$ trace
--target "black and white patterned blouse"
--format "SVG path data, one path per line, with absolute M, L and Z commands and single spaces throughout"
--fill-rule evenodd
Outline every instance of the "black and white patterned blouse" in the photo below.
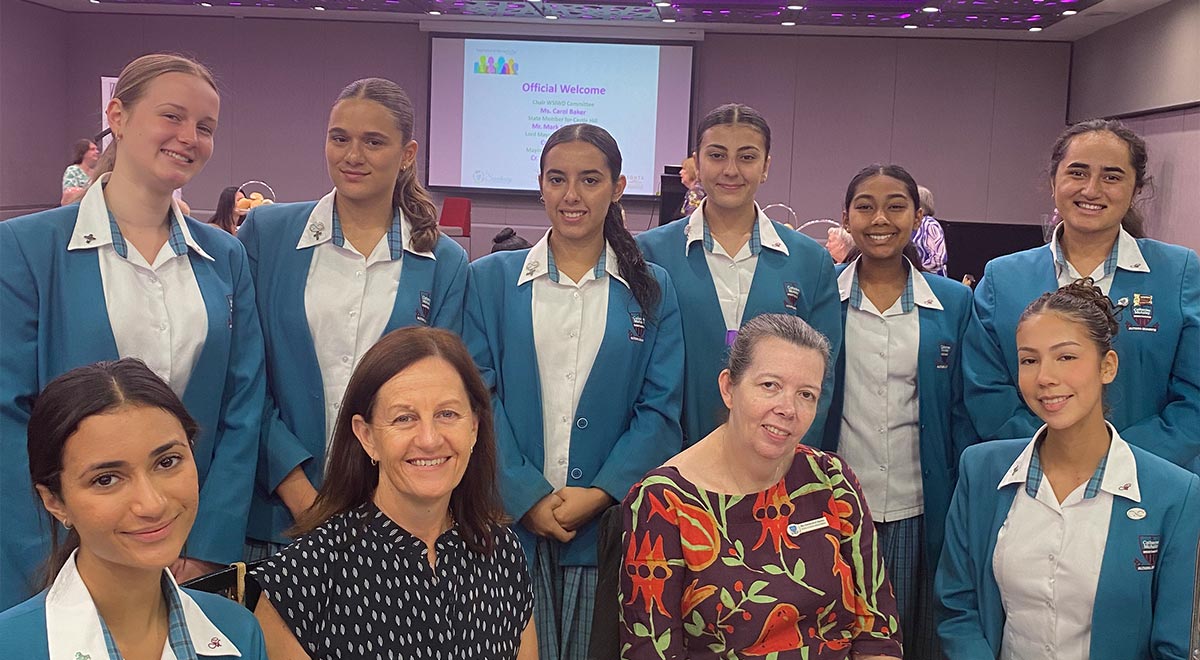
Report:
M 532 614 L 533 588 L 517 536 L 508 527 L 496 527 L 495 549 L 489 557 L 469 550 L 459 535 L 457 525 L 440 536 L 436 543 L 436 568 L 430 568 L 425 543 L 400 527 L 371 503 L 332 518 L 267 561 L 252 573 L 273 605 L 312 659 L 512 659 L 517 655 L 521 634 Z

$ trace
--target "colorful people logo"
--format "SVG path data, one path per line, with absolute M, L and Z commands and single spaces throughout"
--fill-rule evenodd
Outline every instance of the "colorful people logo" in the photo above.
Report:
M 473 71 L 477 74 L 516 75 L 518 71 L 518 66 L 514 59 L 506 59 L 502 56 L 498 58 L 481 55 L 477 61 L 473 63 Z

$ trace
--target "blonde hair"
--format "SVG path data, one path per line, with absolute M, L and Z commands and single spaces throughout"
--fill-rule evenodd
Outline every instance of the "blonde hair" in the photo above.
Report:
M 136 104 L 146 92 L 151 82 L 159 76 L 169 73 L 184 73 L 198 77 L 220 94 L 211 71 L 204 65 L 186 56 L 168 53 L 156 53 L 139 57 L 127 64 L 120 74 L 114 89 L 112 98 L 121 101 L 123 105 L 128 107 Z M 91 177 L 93 184 L 103 174 L 113 170 L 119 141 L 114 134 L 114 139 L 103 152 Z

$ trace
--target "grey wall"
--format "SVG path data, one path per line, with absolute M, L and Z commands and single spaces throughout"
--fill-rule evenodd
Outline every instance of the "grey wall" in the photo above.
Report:
M 1200 0 L 1173 0 L 1167 3 L 1097 32 L 1076 42 L 1072 66 L 1069 116 L 1072 122 L 1097 117 L 1108 117 L 1156 110 L 1200 102 Z
M 715 35 L 698 44 L 694 106 L 698 114 L 730 99 L 749 103 L 764 112 L 774 130 L 771 174 L 759 197 L 763 203 L 789 203 L 802 219 L 839 215 L 844 185 L 859 168 L 874 161 L 902 163 L 937 194 L 939 215 L 955 220 L 1036 223 L 1049 208 L 1043 172 L 1046 151 L 1063 124 L 1066 111 L 1070 45 L 1053 43 L 842 37 Z M 304 20 L 65 13 L 21 2 L 3 2 L 1 52 L 4 73 L 0 147 L 5 164 L 20 154 L 20 174 L 0 176 L 0 207 L 50 206 L 58 200 L 57 184 L 70 140 L 99 130 L 100 75 L 116 75 L 133 56 L 156 50 L 175 50 L 195 55 L 214 69 L 223 92 L 216 152 L 207 167 L 183 192 L 200 217 L 208 215 L 222 187 L 252 179 L 268 180 L 284 200 L 311 199 L 329 190 L 321 147 L 329 103 L 343 84 L 366 75 L 384 75 L 406 86 L 419 110 L 427 105 L 428 36 L 412 24 Z M 489 237 L 505 224 L 517 227 L 527 238 L 537 239 L 548 222 L 535 199 L 475 194 L 472 254 L 487 252 Z M 637 230 L 655 221 L 655 204 L 629 204 L 628 225 Z M 416 138 L 424 144 L 426 127 L 420 118 Z M 85 57 L 66 46 L 87 43 Z
M 1195 211 L 1200 205 L 1200 107 L 1186 110 L 1168 112 L 1127 120 L 1127 124 L 1146 139 L 1150 155 L 1148 168 L 1153 179 L 1151 188 L 1141 203 L 1147 222 L 1147 231 L 1153 238 L 1184 245 L 1200 252 L 1200 226 Z

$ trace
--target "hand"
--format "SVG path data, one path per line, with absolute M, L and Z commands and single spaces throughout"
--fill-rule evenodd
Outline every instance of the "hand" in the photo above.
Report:
M 312 506 L 317 496 L 317 492 L 301 468 L 297 467 L 290 472 L 276 488 L 276 493 L 283 501 L 294 519 L 298 518 L 300 514 Z
M 616 502 L 613 498 L 600 488 L 590 487 L 567 487 L 561 489 L 556 493 L 562 501 L 561 505 L 553 509 L 553 514 L 557 522 L 566 530 L 574 532 Z
M 536 535 L 566 543 L 574 538 L 575 532 L 564 528 L 557 520 L 554 511 L 563 505 L 564 501 L 558 493 L 552 493 L 539 500 L 526 514 L 520 521 L 525 527 Z
M 186 557 L 179 557 L 170 567 L 170 571 L 175 578 L 176 582 L 181 584 L 204 575 L 224 569 L 224 565 Z

